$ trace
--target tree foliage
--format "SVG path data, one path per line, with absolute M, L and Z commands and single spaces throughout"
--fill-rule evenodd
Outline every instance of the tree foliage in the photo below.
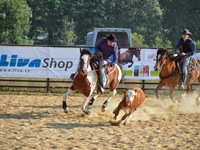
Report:
M 0 41 L 2 43 L 17 44 L 22 44 L 28 41 L 27 36 L 32 40 L 34 40 L 34 44 L 63 45 L 82 45 L 86 43 L 86 34 L 94 29 L 94 27 L 114 27 L 131 28 L 133 41 L 133 46 L 150 47 L 173 47 L 180 35 L 180 31 L 185 28 L 189 29 L 193 33 L 192 37 L 195 41 L 199 41 L 200 29 L 199 31 L 200 21 L 200 1 L 192 0 L 142 0 L 94 0 L 89 1 L 79 0 L 4 0 L 0 0 L 0 20 L 1 25 L 0 32 L 1 30 Z
M 27 36 L 30 28 L 30 24 L 31 10 L 28 6 L 26 2 L 26 0 L 0 0 L 0 43 L 9 44 L 30 44 L 31 42 L 28 38 Z

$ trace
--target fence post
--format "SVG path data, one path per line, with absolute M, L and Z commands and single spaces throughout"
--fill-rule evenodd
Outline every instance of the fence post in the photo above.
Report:
M 46 91 L 48 94 L 49 90 L 49 78 L 47 78 Z
M 142 90 L 145 91 L 145 80 L 142 80 Z

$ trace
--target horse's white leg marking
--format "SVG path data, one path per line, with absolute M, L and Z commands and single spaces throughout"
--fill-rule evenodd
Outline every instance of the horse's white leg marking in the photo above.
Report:
M 108 103 L 114 96 L 115 96 L 117 92 L 116 89 L 114 90 L 111 92 L 110 91 L 110 96 L 107 100 Z
M 84 99 L 81 107 L 82 111 L 84 111 L 87 104 L 87 102 L 89 98 L 85 96 L 84 95 Z
M 69 112 L 68 111 L 68 107 L 66 101 L 67 98 L 69 94 L 73 92 L 69 87 L 67 91 L 63 96 L 63 105 L 62 105 L 65 113 Z
M 73 92 L 69 87 L 67 91 L 63 96 L 63 101 L 66 101 L 67 97 Z

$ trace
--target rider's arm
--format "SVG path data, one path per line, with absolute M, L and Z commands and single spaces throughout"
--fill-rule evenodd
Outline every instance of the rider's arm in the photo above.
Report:
M 192 41 L 190 41 L 189 44 L 191 51 L 186 53 L 185 53 L 187 57 L 190 56 L 191 56 L 195 53 L 196 49 L 196 46 L 194 42 Z

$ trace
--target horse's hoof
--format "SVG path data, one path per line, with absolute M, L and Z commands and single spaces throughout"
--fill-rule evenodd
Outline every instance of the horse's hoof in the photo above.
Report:
M 105 108 L 102 107 L 101 110 L 103 112 L 105 112 Z
M 117 121 L 110 120 L 109 122 L 111 125 L 118 126 L 121 124 Z
M 128 123 L 126 120 L 123 124 L 123 125 L 127 125 Z
M 114 115 L 117 109 L 116 107 L 113 111 L 113 113 Z
M 68 109 L 64 109 L 64 112 L 67 113 L 70 111 Z
M 105 109 L 108 103 L 107 99 L 103 104 L 101 110 L 103 112 L 105 112 Z
M 104 104 L 101 109 L 102 112 L 106 112 L 105 111 L 106 106 Z
M 83 110 L 84 113 L 88 115 L 92 114 L 91 113 L 91 111 L 84 109 L 86 110 Z

